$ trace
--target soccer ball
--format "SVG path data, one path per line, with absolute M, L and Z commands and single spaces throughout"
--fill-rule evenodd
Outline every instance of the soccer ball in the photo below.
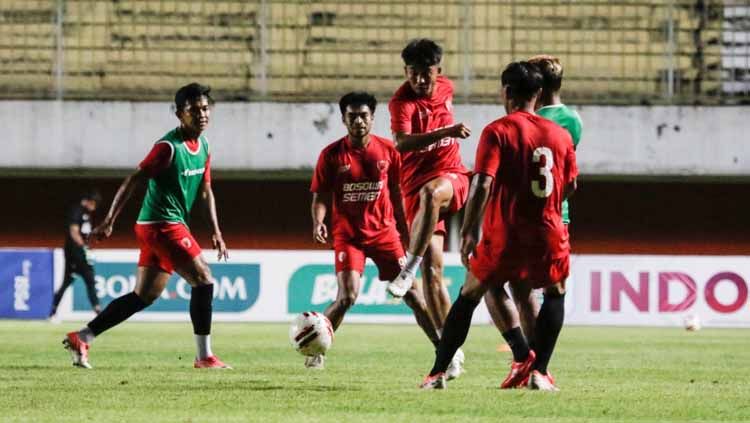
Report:
M 684 322 L 685 329 L 688 331 L 697 331 L 701 329 L 701 323 L 700 318 L 696 315 L 689 315 L 685 317 Z
M 292 321 L 289 332 L 290 341 L 295 350 L 306 356 L 312 356 L 320 354 L 325 354 L 332 344 L 334 337 L 334 332 L 331 324 L 328 318 L 323 314 L 312 311 L 301 313 Z

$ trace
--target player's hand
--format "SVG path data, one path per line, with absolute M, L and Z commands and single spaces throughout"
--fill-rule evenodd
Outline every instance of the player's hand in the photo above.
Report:
M 463 234 L 460 243 L 460 248 L 461 260 L 464 266 L 469 270 L 469 260 L 470 256 L 476 256 L 476 249 L 478 242 L 478 236 L 471 233 Z
M 89 239 L 94 239 L 92 240 L 100 241 L 110 237 L 113 231 L 113 226 L 114 222 L 106 220 L 93 229 L 89 235 Z
M 314 224 L 313 231 L 313 238 L 316 243 L 325 244 L 327 241 L 328 234 L 327 232 L 327 228 L 325 224 L 321 222 Z
M 223 257 L 225 263 L 228 259 L 228 251 L 225 243 L 223 239 L 222 234 L 217 232 L 212 235 L 212 244 L 214 249 L 217 250 L 217 258 L 220 262 Z
M 471 129 L 466 125 L 462 123 L 459 123 L 454 125 L 447 128 L 449 133 L 448 135 L 451 137 L 464 139 L 468 138 L 471 134 Z

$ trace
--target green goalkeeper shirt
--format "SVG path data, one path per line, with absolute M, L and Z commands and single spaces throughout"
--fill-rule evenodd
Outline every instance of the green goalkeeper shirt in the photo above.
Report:
M 557 104 L 542 107 L 536 111 L 537 114 L 558 124 L 569 132 L 573 141 L 575 148 L 579 144 L 582 131 L 582 121 L 578 113 L 570 108 L 563 104 Z M 562 213 L 563 223 L 568 224 L 570 223 L 568 200 L 564 200 L 562 204 Z

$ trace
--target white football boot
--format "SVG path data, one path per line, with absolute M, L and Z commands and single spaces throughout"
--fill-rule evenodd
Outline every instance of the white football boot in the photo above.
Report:
M 307 368 L 311 369 L 324 370 L 325 356 L 321 354 L 310 356 L 306 356 L 304 365 Z
M 447 380 L 452 380 L 458 378 L 465 371 L 463 367 L 464 362 L 465 358 L 463 351 L 459 348 L 456 352 L 447 369 L 445 375 Z
M 389 282 L 387 288 L 388 292 L 395 298 L 400 298 L 404 296 L 411 288 L 414 282 L 415 276 L 409 272 L 401 271 L 399 275 L 392 281 Z
M 531 372 L 528 383 L 528 389 L 555 392 L 559 391 L 559 388 L 557 388 L 548 375 L 542 375 L 539 371 L 535 370 Z

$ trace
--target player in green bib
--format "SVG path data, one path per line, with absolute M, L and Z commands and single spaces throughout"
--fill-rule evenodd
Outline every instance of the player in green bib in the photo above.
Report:
M 114 300 L 95 318 L 79 331 L 68 333 L 62 342 L 71 354 L 75 366 L 91 369 L 88 359 L 89 346 L 96 336 L 117 325 L 147 307 L 161 296 L 171 276 L 175 271 L 191 285 L 190 312 L 197 350 L 194 368 L 230 368 L 212 353 L 210 338 L 212 314 L 213 286 L 210 269 L 201 254 L 201 249 L 188 228 L 190 213 L 197 198 L 207 207 L 213 231 L 212 242 L 220 260 L 228 258 L 228 252 L 220 231 L 211 180 L 209 143 L 203 134 L 208 125 L 213 101 L 210 96 L 210 88 L 193 82 L 179 89 L 175 96 L 175 112 L 181 126 L 170 131 L 157 141 L 148 155 L 139 165 L 137 170 L 122 183 L 102 224 L 95 228 L 90 235 L 97 239 L 107 238 L 111 235 L 115 221 L 136 188 L 147 181 L 147 191 L 134 229 L 140 248 L 135 291 Z
M 511 380 L 513 373 L 525 367 L 524 358 L 529 356 L 528 352 L 535 347 L 527 341 L 533 339 L 534 326 L 540 309 L 540 303 L 533 290 L 528 298 L 511 298 L 505 288 L 496 288 L 485 295 L 485 301 L 493 321 L 510 347 L 514 357 L 511 367 L 511 372 L 506 380 Z M 537 104 L 537 114 L 558 124 L 570 133 L 575 147 L 579 144 L 582 131 L 582 122 L 578 113 L 562 103 L 560 93 L 563 76 L 563 68 L 558 58 L 547 55 L 541 55 L 530 58 L 528 62 L 539 68 L 543 76 L 543 88 Z M 561 207 L 563 223 L 567 226 L 570 222 L 568 202 L 564 200 Z M 501 387 L 506 388 L 519 387 L 502 384 Z M 554 378 L 550 381 L 554 386 Z

